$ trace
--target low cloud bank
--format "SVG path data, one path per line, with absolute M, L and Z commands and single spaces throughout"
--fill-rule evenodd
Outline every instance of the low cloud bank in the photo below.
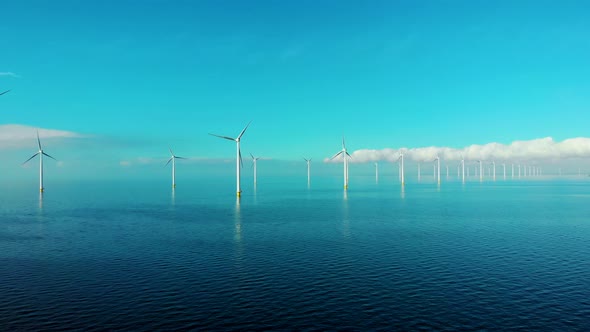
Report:
M 405 160 L 420 162 L 433 161 L 438 155 L 442 160 L 453 161 L 459 161 L 463 157 L 467 160 L 485 160 L 489 161 L 498 160 L 526 161 L 531 160 L 547 160 L 577 158 L 590 158 L 590 138 L 582 137 L 567 139 L 558 143 L 550 137 L 525 141 L 515 141 L 508 145 L 497 143 L 490 143 L 483 145 L 472 145 L 462 148 L 439 147 L 403 148 L 396 149 L 388 148 L 379 150 L 365 149 L 353 151 L 350 163 L 364 163 L 382 161 L 395 162 L 403 151 Z M 323 162 L 342 162 L 342 156 L 332 159 L 326 158 Z

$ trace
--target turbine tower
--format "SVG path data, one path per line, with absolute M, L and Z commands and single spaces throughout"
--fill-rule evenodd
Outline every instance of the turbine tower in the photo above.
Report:
M 506 180 L 506 164 L 504 163 L 502 164 L 503 168 L 503 179 Z
M 335 154 L 331 159 L 331 160 L 338 156 L 342 154 L 343 158 L 344 170 L 344 189 L 347 190 L 348 188 L 348 158 L 346 157 L 351 157 L 351 155 L 347 152 L 345 144 L 345 140 L 343 136 L 342 141 L 342 150 Z
M 237 142 L 236 143 L 236 192 L 238 197 L 242 196 L 241 195 L 240 176 L 240 169 L 242 165 L 242 161 L 240 147 L 240 141 L 243 134 L 244 134 L 251 122 L 251 120 L 244 128 L 240 133 L 237 138 L 232 138 L 230 137 L 213 134 L 210 133 L 210 135 L 229 140 Z
M 303 158 L 306 162 L 307 166 L 307 182 L 309 186 L 310 183 L 310 164 L 312 159 L 310 157 L 309 159 Z
M 461 158 L 462 174 L 462 181 L 464 184 L 465 180 L 465 161 L 463 155 L 461 156 L 462 160 Z
M 39 189 L 41 193 L 44 192 L 43 177 L 43 156 L 46 156 L 57 161 L 54 157 L 51 156 L 44 152 L 41 145 L 38 130 L 37 132 L 37 136 L 39 151 L 36 153 L 24 162 L 22 165 L 26 164 L 29 161 L 38 155 L 39 155 L 40 164 L 39 165 L 39 174 L 40 182 Z
M 378 174 L 379 176 L 378 169 L 378 163 L 376 162 L 374 163 L 375 171 L 375 180 L 377 184 L 378 182 Z
M 493 169 L 492 167 L 493 177 L 493 181 L 496 181 L 496 166 L 495 161 L 492 161 L 492 165 Z
M 400 152 L 400 157 L 399 155 L 398 159 L 400 163 L 401 169 L 400 175 L 401 173 L 401 185 L 404 186 L 405 184 L 404 166 L 404 156 L 403 152 Z
M 421 179 L 421 169 L 420 162 L 418 162 L 418 181 L 422 180 Z
M 253 162 L 254 174 L 254 183 L 255 187 L 257 183 L 257 160 L 261 159 L 259 158 L 261 157 L 255 157 L 250 153 Z
M 176 187 L 175 176 L 175 160 L 178 159 L 185 159 L 187 158 L 177 156 L 175 155 L 174 154 L 170 147 L 169 148 L 169 149 L 171 156 L 164 167 L 166 167 L 171 161 L 172 163 L 172 187 L 173 189 Z
M 479 173 L 480 178 L 480 182 L 484 181 L 483 180 L 483 165 L 481 160 L 478 160 L 480 168 Z
M 436 162 L 435 167 L 437 171 L 438 172 L 434 175 L 437 177 L 437 183 L 439 184 L 441 183 L 440 176 L 440 159 L 438 155 L 437 155 L 435 159 Z

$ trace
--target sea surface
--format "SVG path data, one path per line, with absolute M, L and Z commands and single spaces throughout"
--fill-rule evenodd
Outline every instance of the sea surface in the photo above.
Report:
M 308 188 L 305 178 L 261 178 L 255 189 L 248 178 L 242 198 L 236 200 L 234 178 L 180 181 L 174 192 L 165 181 L 144 181 L 46 182 L 46 191 L 41 197 L 33 184 L 17 188 L 0 188 L 0 331 L 64 330 L 122 330 L 145 331 L 182 329 L 209 330 L 517 330 L 590 331 L 590 181 L 586 179 L 553 179 L 450 182 L 409 182 L 403 190 L 396 178 L 352 177 L 348 192 L 343 192 L 340 177 L 314 179 Z

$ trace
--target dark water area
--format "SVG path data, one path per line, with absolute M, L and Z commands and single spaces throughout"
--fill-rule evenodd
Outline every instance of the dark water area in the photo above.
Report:
M 215 330 L 421 330 L 590 330 L 590 181 L 504 181 L 477 183 L 408 183 L 403 191 L 393 180 L 376 184 L 368 179 L 352 183 L 347 194 L 340 189 L 339 181 L 325 180 L 308 188 L 291 179 L 288 185 L 270 181 L 246 189 L 240 201 L 235 198 L 230 182 L 219 185 L 214 181 L 181 185 L 174 192 L 159 183 L 90 183 L 83 186 L 56 184 L 41 197 L 31 188 L 0 191 L 0 330 L 159 330 L 182 329 Z

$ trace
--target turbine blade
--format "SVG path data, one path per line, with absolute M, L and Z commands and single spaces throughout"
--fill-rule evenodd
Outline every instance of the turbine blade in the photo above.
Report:
M 235 139 L 230 137 L 218 135 L 209 133 L 209 135 L 210 135 L 221 138 L 233 141 L 235 141 Z
M 174 154 L 170 147 L 169 148 L 169 149 L 171 156 L 174 156 Z
M 164 166 L 165 167 L 172 161 L 173 157 L 171 157 Z
M 42 152 L 42 154 L 48 157 L 57 161 L 58 160 L 48 154 L 44 152 Z
M 39 136 L 38 129 L 37 131 L 37 135 L 39 150 L 43 150 L 42 149 Z
M 250 154 L 252 159 L 256 159 L 251 153 Z
M 29 161 L 35 157 L 40 153 L 38 152 L 36 153 L 29 158 L 24 162 L 21 164 L 23 165 L 27 163 Z
M 339 155 L 343 153 L 343 151 L 341 151 L 339 152 L 329 159 L 331 160 L 335 158 Z
M 240 166 L 243 167 L 243 163 L 242 159 L 241 150 L 239 150 L 239 156 L 240 162 Z
M 353 157 L 347 152 L 346 151 L 346 155 L 347 155 L 351 158 Z
M 345 139 L 343 135 L 342 140 L 342 145 L 343 149 L 347 148 L 345 146 Z
M 1 95 L 5 94 L 11 91 L 12 90 L 7 90 L 1 93 L 0 94 Z
M 245 132 L 248 127 L 252 121 L 251 120 L 241 132 L 238 136 L 237 139 L 240 139 Z
M 187 158 L 178 156 L 174 156 L 174 158 L 179 159 L 189 159 Z
M 303 158 L 307 163 L 308 160 L 307 159 L 303 157 Z

